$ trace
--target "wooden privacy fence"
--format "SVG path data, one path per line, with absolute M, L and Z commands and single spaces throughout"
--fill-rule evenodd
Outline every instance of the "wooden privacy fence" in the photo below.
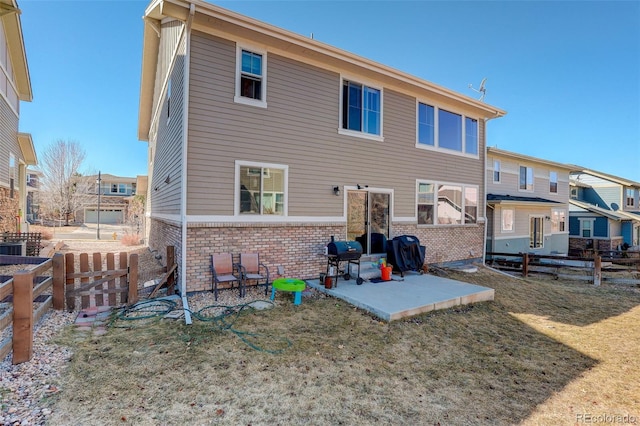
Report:
M 486 252 L 486 262 L 496 268 L 507 271 L 521 273 L 523 277 L 527 277 L 530 273 L 550 274 L 557 278 L 561 276 L 568 279 L 592 280 L 594 285 L 599 286 L 603 279 L 612 283 L 631 284 L 640 285 L 640 258 L 634 257 L 610 256 L 604 257 L 597 253 L 592 257 L 559 256 L 524 253 L 510 253 Z M 563 268 L 567 268 L 591 271 L 589 276 L 562 274 L 558 271 Z M 613 275 L 620 272 L 628 273 L 629 277 L 621 278 Z M 612 274 L 603 278 L 603 272 Z M 608 250 L 607 254 L 612 253 Z
M 106 253 L 105 260 L 106 269 L 103 270 L 103 259 L 101 253 L 93 253 L 90 266 L 88 253 L 81 253 L 76 263 L 76 256 L 72 253 L 66 253 L 62 262 L 62 254 L 54 254 L 54 278 L 59 288 L 54 285 L 54 304 L 64 306 L 65 300 L 68 311 L 75 311 L 78 298 L 82 309 L 92 306 L 115 306 L 137 302 L 138 296 L 138 255 L 121 252 L 118 256 L 118 264 L 116 268 L 115 253 Z
M 116 267 L 116 256 L 112 253 L 105 254 L 104 263 L 101 253 L 95 253 L 91 256 L 92 264 L 90 265 L 88 254 L 83 253 L 77 257 L 70 253 L 64 255 L 57 253 L 51 259 L 46 258 L 0 255 L 0 265 L 35 265 L 27 269 L 15 272 L 13 276 L 0 276 L 0 333 L 13 324 L 12 336 L 6 338 L 0 342 L 0 360 L 13 350 L 13 364 L 29 361 L 33 355 L 33 327 L 51 307 L 57 310 L 65 309 L 65 304 L 69 311 L 75 310 L 78 301 L 82 308 L 93 306 L 118 306 L 122 304 L 132 304 L 138 301 L 138 254 L 119 253 Z M 177 266 L 175 262 L 175 248 L 170 245 L 167 249 L 167 266 L 162 277 L 157 283 L 150 296 L 153 297 L 161 287 L 167 287 L 167 294 L 174 294 L 177 277 Z

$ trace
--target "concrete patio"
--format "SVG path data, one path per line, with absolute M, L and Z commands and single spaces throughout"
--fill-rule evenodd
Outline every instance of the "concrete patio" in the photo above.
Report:
M 415 272 L 405 272 L 403 278 L 393 273 L 392 277 L 393 281 L 381 282 L 377 283 L 366 281 L 361 285 L 357 285 L 354 278 L 347 281 L 340 278 L 335 288 L 327 289 L 317 280 L 305 280 L 308 286 L 327 294 L 346 301 L 355 306 L 369 312 L 385 321 L 391 321 L 435 310 L 444 309 L 460 305 L 494 300 L 494 289 L 461 282 L 428 274 L 421 275 Z

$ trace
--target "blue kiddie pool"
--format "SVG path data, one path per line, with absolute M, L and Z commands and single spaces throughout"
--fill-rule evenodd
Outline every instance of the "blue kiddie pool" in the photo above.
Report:
M 300 305 L 302 298 L 302 291 L 304 291 L 306 287 L 306 284 L 304 280 L 292 278 L 278 278 L 273 281 L 272 286 L 271 300 L 275 299 L 276 290 L 285 291 L 294 293 L 294 305 Z

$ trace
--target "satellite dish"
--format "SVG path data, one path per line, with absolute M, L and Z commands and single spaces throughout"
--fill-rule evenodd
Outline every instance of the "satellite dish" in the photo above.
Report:
M 480 101 L 484 101 L 484 98 L 486 94 L 486 89 L 485 85 L 487 78 L 483 78 L 480 84 L 479 89 L 475 89 L 472 84 L 469 84 L 469 88 L 481 94 L 479 99 Z

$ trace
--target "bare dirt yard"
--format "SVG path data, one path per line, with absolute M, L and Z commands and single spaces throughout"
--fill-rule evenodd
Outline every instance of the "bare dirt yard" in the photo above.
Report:
M 160 308 L 142 304 L 139 312 L 116 311 L 107 334 L 101 336 L 81 335 L 72 326 L 61 326 L 45 343 L 68 355 L 62 363 L 41 380 L 46 391 L 38 401 L 40 413 L 31 424 L 72 425 L 270 424 L 355 425 L 390 424 L 513 425 L 545 425 L 640 422 L 640 356 L 640 288 L 604 284 L 597 288 L 588 283 L 540 278 L 518 279 L 481 267 L 477 273 L 445 271 L 448 277 L 496 289 L 495 301 L 434 312 L 387 324 L 340 300 L 310 292 L 297 307 L 285 296 L 277 298 L 273 309 L 257 310 L 246 306 L 249 301 L 265 299 L 264 292 L 250 291 L 246 298 L 238 299 L 235 292 L 225 291 L 217 305 L 209 294 L 188 297 L 195 315 L 191 326 L 180 319 L 163 319 L 164 312 L 173 308 L 169 302 Z M 3 401 L 5 413 L 12 404 Z M 6 389 L 2 399 L 10 400 Z

